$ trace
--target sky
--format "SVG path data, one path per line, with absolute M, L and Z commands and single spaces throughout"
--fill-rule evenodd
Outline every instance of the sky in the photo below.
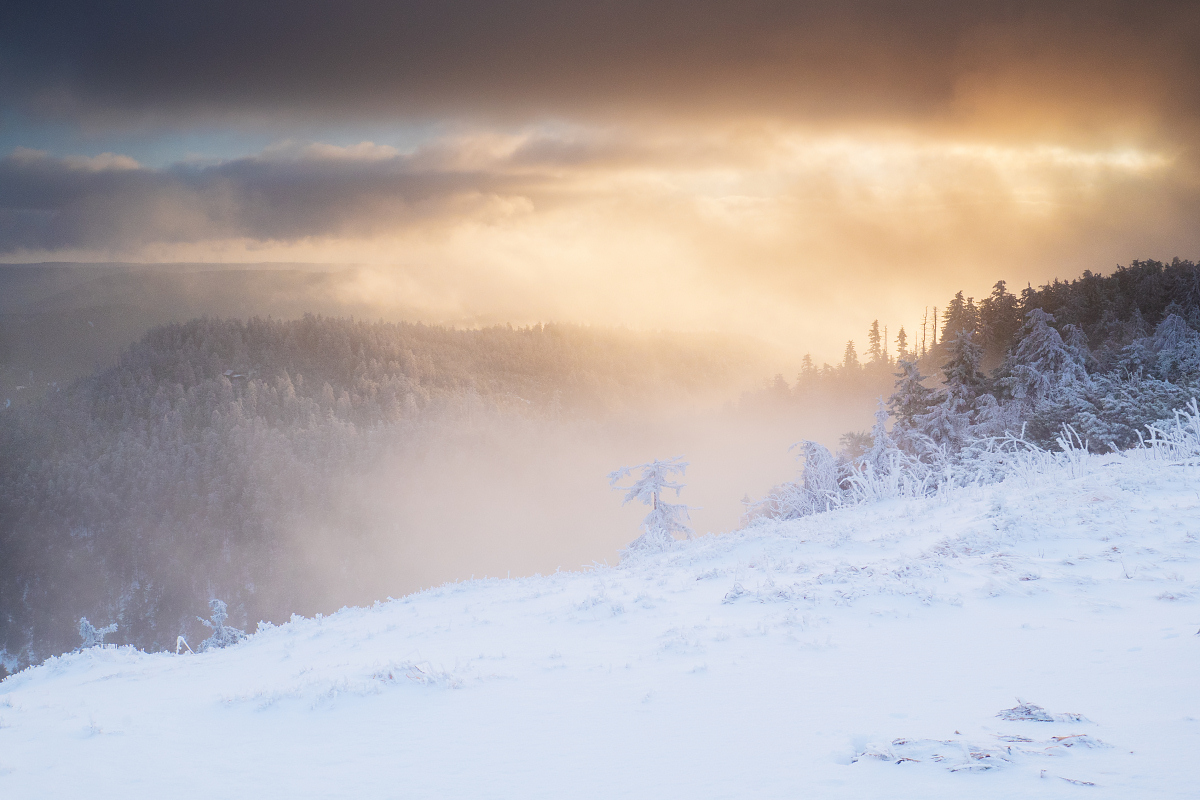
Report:
M 524 0 L 165 3 L 133 0 L 119 3 L 17 2 L 6 6 L 0 30 L 0 261 L 295 262 L 360 265 L 354 301 L 422 310 L 424 320 L 476 323 L 556 321 L 735 333 L 835 361 L 847 337 L 862 340 L 871 321 L 914 329 L 924 312 L 960 289 L 979 298 L 1000 278 L 1016 288 L 1145 259 L 1200 258 L 1200 4 L 1183 2 L 669 2 L 550 3 Z

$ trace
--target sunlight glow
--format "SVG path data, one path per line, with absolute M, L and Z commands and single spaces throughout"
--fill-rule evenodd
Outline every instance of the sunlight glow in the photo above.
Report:
M 786 349 L 804 347 L 825 358 L 837 358 L 843 328 L 863 329 L 876 315 L 911 324 L 929 302 L 960 289 L 982 295 L 998 274 L 1017 282 L 1044 278 L 1046 268 L 1065 256 L 1085 264 L 1113 223 L 1103 222 L 1099 241 L 1090 232 L 1100 221 L 1117 219 L 1135 230 L 1154 211 L 1133 202 L 1141 188 L 1165 180 L 1173 160 L 1159 152 L 1131 147 L 1087 151 L 1045 142 L 1022 146 L 884 134 L 835 134 L 770 127 L 725 129 L 593 129 L 547 125 L 510 132 L 480 130 L 441 135 L 407 151 L 366 141 L 347 146 L 284 140 L 249 158 L 217 167 L 229 176 L 241 169 L 344 177 L 347 201 L 313 200 L 328 205 L 323 233 L 239 233 L 245 226 L 227 189 L 193 197 L 177 191 L 127 224 L 158 228 L 99 250 L 14 252 L 10 260 L 272 261 L 357 264 L 368 268 L 355 290 L 383 312 L 453 324 L 522 323 L 559 319 L 647 328 L 721 330 L 760 337 Z M 61 159 L 62 170 L 149 171 L 121 155 Z M 43 152 L 17 154 L 32 164 L 54 162 Z M 307 205 L 304 193 L 281 196 L 280 203 Z M 283 216 L 278 230 L 295 227 Z

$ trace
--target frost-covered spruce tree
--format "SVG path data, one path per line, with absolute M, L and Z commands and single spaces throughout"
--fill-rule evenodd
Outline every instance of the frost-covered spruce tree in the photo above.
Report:
M 895 390 L 888 401 L 888 409 L 894 420 L 892 435 L 898 446 L 912 453 L 918 452 L 920 448 L 916 439 L 917 417 L 928 413 L 932 402 L 933 391 L 924 385 L 925 377 L 919 370 L 916 358 L 910 360 L 901 359 L 897 363 L 900 369 L 896 374 Z
M 1192 384 L 1200 382 L 1200 334 L 1193 330 L 1183 318 L 1173 313 L 1167 315 L 1156 328 L 1150 343 L 1154 358 L 1155 377 L 1178 384 Z
M 673 504 L 665 502 L 663 495 L 665 490 L 675 490 L 677 498 L 684 485 L 674 481 L 671 476 L 684 474 L 688 465 L 681 457 L 658 460 L 632 467 L 624 467 L 614 471 L 608 475 L 610 487 L 626 492 L 623 504 L 636 500 L 651 507 L 650 513 L 644 518 L 641 528 L 643 533 L 628 546 L 629 551 L 655 552 L 664 550 L 674 542 L 676 533 L 691 538 L 693 531 L 686 523 L 689 519 L 689 506 L 682 504 Z M 640 476 L 627 486 L 618 485 L 636 471 L 640 471 Z
M 880 397 L 875 415 L 875 421 L 871 433 L 871 445 L 868 451 L 863 455 L 863 463 L 870 465 L 875 471 L 882 471 L 890 467 L 896 449 L 896 444 L 887 430 L 887 421 L 889 416 L 883 398 Z
M 949 341 L 947 361 L 942 368 L 944 378 L 943 382 L 949 391 L 953 391 L 966 399 L 974 399 L 987 390 L 987 381 L 980 369 L 982 357 L 982 348 L 976 341 L 976 337 L 970 331 L 960 331 Z
M 1101 446 L 1110 446 L 1120 449 L 1137 446 L 1145 432 L 1146 426 L 1172 417 L 1175 410 L 1186 404 L 1200 386 L 1200 335 L 1178 314 L 1168 313 L 1152 332 L 1141 329 L 1142 335 L 1122 347 L 1112 370 L 1092 377 L 1094 402 L 1093 407 L 1074 412 L 1069 421 L 1082 435 Z
M 115 622 L 103 628 L 96 628 L 88 621 L 86 617 L 81 617 L 79 624 L 79 634 L 82 640 L 79 649 L 82 650 L 104 645 L 104 637 L 107 635 L 116 631 L 118 627 Z
M 1124 375 L 1115 372 L 1095 377 L 1097 400 L 1094 413 L 1082 415 L 1072 422 L 1085 437 L 1102 447 L 1110 445 L 1118 450 L 1137 446 L 1146 432 L 1146 426 L 1158 421 L 1171 418 L 1175 410 L 1185 405 L 1191 395 L 1190 390 L 1167 381 L 1162 381 L 1137 374 Z
M 1086 388 L 1090 383 L 1078 335 L 1071 331 L 1072 342 L 1070 346 L 1053 326 L 1054 316 L 1036 307 L 1026 314 L 1026 321 L 1019 336 L 1019 342 L 1010 359 L 1007 370 L 1008 375 L 1000 381 L 1011 397 L 1029 408 L 1064 391 L 1074 388 Z
M 971 331 L 959 330 L 948 343 L 948 359 L 943 367 L 944 389 L 933 398 L 937 401 L 926 413 L 917 415 L 915 419 L 917 433 L 952 454 L 958 453 L 971 438 L 977 410 L 977 398 L 986 391 L 986 381 L 979 368 L 983 350 L 975 341 Z
M 210 602 L 210 620 L 196 617 L 201 623 L 213 631 L 213 635 L 202 642 L 199 648 L 200 652 L 212 649 L 224 648 L 237 643 L 247 636 L 244 631 L 223 624 L 228 619 L 227 606 L 223 601 L 213 598 Z
M 973 421 L 973 408 L 961 395 L 954 392 L 944 391 L 938 394 L 939 402 L 925 414 L 918 417 L 914 441 L 931 444 L 934 448 L 926 447 L 927 452 L 940 447 L 949 455 L 959 452 L 968 439 Z
M 1096 406 L 1091 396 L 1096 386 L 1086 368 L 1088 353 L 1086 338 L 1081 331 L 1070 325 L 1063 326 L 1063 334 L 1051 326 L 1056 319 L 1044 310 L 1035 308 L 1028 313 L 1017 344 L 1005 368 L 1005 375 L 998 382 L 1012 413 L 1028 424 L 1027 434 L 1030 440 L 1042 446 L 1052 447 L 1063 423 L 1075 424 L 1096 414 Z

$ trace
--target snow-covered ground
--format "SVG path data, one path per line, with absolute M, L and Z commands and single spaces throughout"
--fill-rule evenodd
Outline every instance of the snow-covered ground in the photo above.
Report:
M 623 566 L 539 577 L 457 583 L 375 606 L 268 628 L 228 650 L 181 656 L 108 647 L 55 658 L 0 682 L 0 798 L 62 797 L 645 798 L 830 798 L 1197 797 L 1200 776 L 1200 469 L 1112 456 L 1090 458 L 1086 475 L 1072 478 L 1065 470 L 922 500 L 888 501 L 693 541 Z

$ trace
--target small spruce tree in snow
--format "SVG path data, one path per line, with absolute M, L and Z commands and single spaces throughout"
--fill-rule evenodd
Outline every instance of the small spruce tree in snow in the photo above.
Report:
M 79 629 L 79 633 L 82 641 L 79 649 L 81 650 L 104 645 L 104 637 L 108 634 L 115 632 L 118 626 L 115 622 L 103 628 L 98 629 L 89 622 L 86 617 L 80 618 Z
M 608 475 L 609 484 L 615 489 L 626 492 L 624 503 L 636 500 L 651 507 L 650 513 L 645 517 L 641 526 L 643 533 L 628 546 L 630 551 L 660 551 L 666 549 L 674 540 L 674 534 L 679 533 L 690 539 L 693 533 L 686 523 L 689 519 L 689 506 L 682 504 L 669 504 L 663 498 L 664 490 L 675 490 L 677 498 L 684 485 L 671 480 L 671 476 L 684 474 L 688 465 L 680 456 L 671 459 L 657 460 L 633 467 L 624 467 L 614 471 Z M 631 476 L 634 471 L 640 471 L 640 476 L 627 486 L 618 485 L 626 478 Z
M 225 603 L 218 599 L 211 599 L 210 604 L 210 620 L 196 617 L 201 623 L 213 631 L 213 635 L 201 643 L 199 650 L 203 652 L 210 649 L 219 649 L 235 644 L 247 636 L 245 632 L 224 624 L 228 618 L 227 607 Z

